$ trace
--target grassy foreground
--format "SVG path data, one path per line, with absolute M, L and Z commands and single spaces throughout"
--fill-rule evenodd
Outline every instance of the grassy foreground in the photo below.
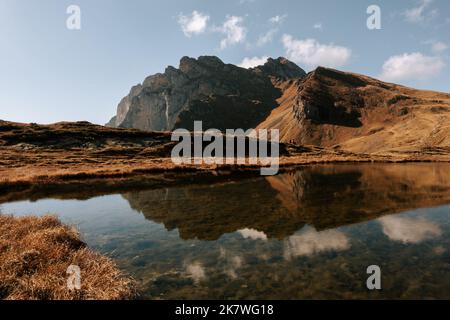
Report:
M 135 293 L 133 280 L 124 275 L 116 266 L 112 260 L 91 250 L 81 241 L 78 233 L 74 228 L 64 225 L 54 216 L 16 218 L 11 216 L 0 215 L 0 299 L 19 300 L 75 300 L 94 299 L 105 300 L 128 299 L 133 298 Z M 81 270 L 81 290 L 69 290 L 67 286 L 67 268 L 71 265 L 78 265 Z

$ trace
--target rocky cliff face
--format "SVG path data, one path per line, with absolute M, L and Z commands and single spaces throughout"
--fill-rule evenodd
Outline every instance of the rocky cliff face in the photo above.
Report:
M 263 66 L 248 70 L 229 64 L 224 64 L 218 57 L 203 56 L 196 59 L 185 57 L 181 59 L 179 69 L 169 66 L 163 74 L 158 74 L 148 77 L 143 83 L 132 88 L 128 96 L 122 99 L 117 109 L 117 115 L 107 124 L 111 126 L 156 131 L 168 131 L 177 128 L 183 128 L 192 129 L 194 120 L 202 120 L 205 128 L 216 128 L 222 130 L 229 128 L 241 128 L 248 129 L 256 126 L 267 117 L 274 108 L 278 106 L 276 100 L 283 93 L 273 85 L 273 80 L 299 79 L 307 75 L 303 70 L 291 62 L 283 58 L 271 59 Z
M 285 58 L 281 57 L 276 59 L 269 58 L 265 64 L 251 69 L 257 74 L 261 74 L 267 76 L 273 77 L 276 79 L 282 80 L 297 79 L 304 78 L 306 75 L 305 71 L 298 66 L 294 63 Z

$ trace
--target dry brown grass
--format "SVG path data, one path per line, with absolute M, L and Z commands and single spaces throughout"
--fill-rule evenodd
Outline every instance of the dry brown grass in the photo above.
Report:
M 84 300 L 88 299 L 109 300 L 126 299 L 133 298 L 135 294 L 133 280 L 124 275 L 116 266 L 112 260 L 90 250 L 80 239 L 78 232 L 73 228 L 64 225 L 55 217 L 51 216 L 18 218 L 10 216 L 0 215 L 0 298 L 12 300 Z M 71 265 L 78 265 L 81 270 L 81 289 L 70 291 L 67 287 L 67 268 Z
M 125 179 L 134 182 L 134 178 L 146 175 L 154 175 L 195 172 L 202 172 L 214 175 L 221 171 L 257 171 L 260 167 L 253 165 L 176 165 L 171 161 L 170 152 L 174 144 L 170 139 L 170 134 L 146 132 L 136 130 L 107 128 L 86 123 L 60 123 L 52 125 L 44 125 L 22 124 L 0 121 L 0 190 L 3 194 L 37 188 L 45 185 L 51 187 L 58 185 L 62 186 L 79 181 L 89 181 L 103 179 L 108 184 L 126 183 Z M 281 144 L 280 168 L 319 163 L 340 162 L 395 162 L 418 161 L 450 161 L 450 149 L 440 148 L 429 148 L 418 151 L 388 152 L 381 154 L 367 154 L 314 146 L 297 146 L 290 144 Z

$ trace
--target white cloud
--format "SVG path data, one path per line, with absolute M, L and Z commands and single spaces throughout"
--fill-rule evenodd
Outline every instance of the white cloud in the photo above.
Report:
M 267 31 L 267 32 L 259 36 L 258 40 L 257 41 L 257 46 L 263 46 L 268 43 L 272 42 L 275 36 L 278 32 L 279 28 L 287 17 L 287 15 L 286 14 L 281 16 L 279 15 L 272 17 L 268 20 L 271 24 L 275 26 Z
M 227 262 L 226 261 L 225 273 L 232 279 L 236 279 L 238 276 L 237 271 L 242 267 L 243 263 L 243 259 L 239 256 L 234 256 L 230 258 L 229 258 Z
M 442 42 L 441 42 L 437 41 L 439 42 L 434 42 L 432 45 L 432 49 L 433 53 L 438 54 L 439 54 L 443 52 L 448 48 L 448 45 Z
M 437 15 L 438 11 L 436 9 L 429 11 L 427 10 L 429 6 L 433 1 L 434 0 L 420 0 L 418 6 L 406 10 L 403 14 L 408 22 L 415 23 L 423 22 L 426 18 L 431 18 Z
M 225 249 L 221 247 L 220 248 L 220 254 L 219 258 L 222 260 L 221 262 L 224 267 L 224 273 L 228 275 L 231 279 L 236 279 L 238 276 L 237 272 L 243 265 L 244 261 L 242 257 L 238 255 L 233 255 L 233 256 Z M 252 229 L 243 229 L 246 230 L 254 230 Z
M 229 46 L 244 42 L 246 38 L 247 30 L 243 24 L 245 18 L 237 16 L 227 16 L 227 18 L 223 25 L 218 30 L 227 36 L 221 41 L 220 48 L 224 49 Z
M 315 29 L 322 30 L 323 28 L 323 27 L 322 23 L 317 23 L 313 25 L 314 30 Z
M 178 22 L 180 25 L 184 34 L 188 37 L 190 37 L 193 35 L 197 35 L 205 32 L 208 22 L 210 18 L 209 16 L 197 11 L 193 11 L 191 15 L 186 16 L 182 14 L 179 15 Z
M 269 21 L 270 22 L 274 24 L 282 24 L 287 17 L 287 15 L 285 14 L 281 16 L 280 15 L 276 15 L 276 16 L 270 18 Z
M 258 46 L 262 46 L 266 44 L 271 42 L 278 31 L 278 29 L 270 29 L 264 34 L 260 35 L 257 41 L 257 44 Z
M 193 279 L 195 283 L 198 283 L 207 277 L 206 276 L 205 270 L 203 266 L 200 262 L 195 262 L 186 265 L 186 272 L 189 277 Z
M 337 230 L 329 230 L 318 232 L 313 228 L 309 228 L 301 232 L 301 234 L 294 235 L 288 238 L 285 243 L 284 254 L 285 259 L 289 260 L 294 257 L 303 256 L 310 256 L 324 252 L 335 251 L 343 251 L 350 248 L 350 242 L 347 236 L 343 233 Z
M 254 229 L 244 228 L 246 229 L 239 230 L 238 233 L 240 233 L 242 236 L 243 237 L 247 239 L 258 240 L 267 240 L 267 235 L 263 232 Z
M 401 55 L 392 56 L 383 64 L 381 78 L 387 81 L 414 80 L 429 79 L 439 74 L 445 66 L 445 62 L 439 57 L 427 56 L 417 52 L 418 53 L 405 53 Z
M 413 218 L 393 216 L 387 216 L 379 219 L 385 234 L 389 239 L 407 244 L 409 243 L 416 244 L 426 240 L 440 236 L 442 232 L 438 226 L 422 218 Z
M 317 40 L 313 39 L 298 40 L 289 35 L 285 34 L 282 38 L 282 41 L 289 59 L 300 64 L 305 64 L 312 67 L 322 66 L 331 67 L 339 67 L 345 65 L 349 60 L 352 53 L 350 49 L 342 46 L 337 46 L 333 44 L 320 44 Z

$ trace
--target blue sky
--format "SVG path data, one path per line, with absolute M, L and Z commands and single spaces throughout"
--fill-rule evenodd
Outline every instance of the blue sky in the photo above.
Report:
M 316 0 L 312 1 L 266 0 L 231 0 L 227 1 L 173 0 L 156 1 L 72 0 L 0 0 L 0 119 L 23 122 L 54 123 L 52 122 L 85 120 L 102 124 L 114 115 L 117 104 L 133 85 L 141 83 L 146 76 L 163 71 L 167 65 L 177 66 L 181 56 L 217 55 L 225 62 L 249 66 L 268 57 L 286 56 L 308 71 L 313 70 L 317 64 L 364 74 L 415 87 L 450 92 L 450 1 L 446 0 Z M 368 5 L 377 4 L 381 10 L 381 30 L 369 30 L 366 25 Z M 81 10 L 81 30 L 70 30 L 66 27 L 67 9 L 71 5 L 77 5 Z

